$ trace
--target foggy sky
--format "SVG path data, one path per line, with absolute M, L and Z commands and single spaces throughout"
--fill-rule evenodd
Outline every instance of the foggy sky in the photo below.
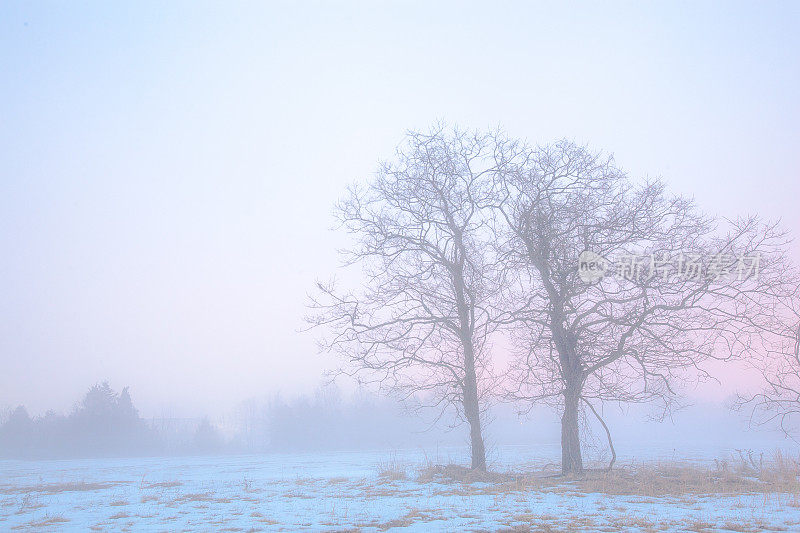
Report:
M 0 7 L 0 407 L 24 403 L 33 411 L 67 408 L 89 385 L 107 378 L 116 389 L 128 384 L 144 415 L 218 412 L 247 397 L 311 390 L 332 360 L 317 354 L 313 336 L 300 334 L 305 298 L 316 280 L 333 274 L 343 236 L 332 232 L 332 205 L 351 181 L 370 178 L 380 158 L 390 157 L 407 128 L 426 128 L 438 118 L 469 127 L 503 126 L 510 135 L 544 143 L 564 136 L 616 154 L 618 164 L 638 176 L 663 176 L 673 192 L 691 195 L 709 212 L 730 216 L 751 212 L 782 219 L 796 234 L 800 233 L 800 35 L 800 5 L 791 3 L 556 4 L 342 3 L 52 3 L 4 2 Z M 752 382 L 728 368 L 723 383 L 692 392 L 699 397 L 719 399 Z

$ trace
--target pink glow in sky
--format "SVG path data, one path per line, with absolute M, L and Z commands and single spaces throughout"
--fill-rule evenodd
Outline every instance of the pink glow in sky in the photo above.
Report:
M 277 3 L 225 4 L 136 3 L 136 11 L 115 3 L 90 4 L 3 2 L 0 13 L 0 407 L 25 403 L 33 412 L 69 406 L 87 386 L 107 378 L 116 389 L 130 384 L 144 415 L 212 411 L 253 396 L 312 389 L 331 360 L 317 354 L 313 337 L 300 334 L 305 298 L 317 279 L 333 272 L 343 237 L 331 231 L 331 207 L 349 182 L 371 176 L 379 159 L 390 156 L 405 131 L 443 119 L 472 128 L 502 124 L 510 135 L 542 143 L 565 136 L 614 153 L 619 164 L 637 176 L 662 176 L 674 192 L 690 195 L 706 210 L 726 217 L 750 212 L 780 218 L 797 234 L 800 230 L 800 45 L 798 4 L 761 3 L 689 4 L 505 4 L 501 7 L 443 3 Z M 699 398 L 720 399 L 755 382 L 738 368 L 725 367 L 721 382 L 691 392 Z

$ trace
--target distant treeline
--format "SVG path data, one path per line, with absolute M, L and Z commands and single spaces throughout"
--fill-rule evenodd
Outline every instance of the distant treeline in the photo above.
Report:
M 408 417 L 396 403 L 365 394 L 345 400 L 336 387 L 319 388 L 311 397 L 303 396 L 287 401 L 277 396 L 267 401 L 252 400 L 242 403 L 233 415 L 214 424 L 208 419 L 143 419 L 136 410 L 127 386 L 118 394 L 105 382 L 90 388 L 69 414 L 63 415 L 50 411 L 42 416 L 31 417 L 23 405 L 7 411 L 0 421 L 0 458 L 56 458 L 180 454 L 228 453 L 274 451 L 278 452 L 380 448 L 410 446 L 451 439 L 452 435 L 425 431 L 428 427 L 417 418 Z
M 158 450 L 158 438 L 154 431 L 142 420 L 133 404 L 127 387 L 119 394 L 112 390 L 107 382 L 91 387 L 69 415 L 63 416 L 51 411 L 40 417 L 31 418 L 23 405 L 12 410 L 0 428 L 0 453 L 6 457 L 102 456 L 112 454 L 149 453 Z
M 126 387 L 118 394 L 105 382 L 90 388 L 67 416 L 51 412 L 32 418 L 23 406 L 0 411 L 0 458 L 55 458 L 162 455 L 396 449 L 421 447 L 428 450 L 441 446 L 467 445 L 461 433 L 448 431 L 442 423 L 433 425 L 437 412 L 422 409 L 423 417 L 411 416 L 395 401 L 362 391 L 346 397 L 334 386 L 320 387 L 313 394 L 285 399 L 280 397 L 242 402 L 230 415 L 213 421 L 208 418 L 141 418 Z M 663 446 L 670 442 L 677 446 L 698 446 L 705 442 L 729 446 L 746 434 L 740 425 L 742 421 L 726 409 L 710 406 L 698 406 L 677 416 L 678 425 L 646 422 L 647 410 L 610 412 L 605 415 L 614 425 L 618 443 L 621 449 L 647 441 Z M 495 444 L 547 445 L 557 438 L 560 430 L 557 419 L 544 410 L 520 419 L 513 406 L 495 406 L 489 427 L 490 447 Z M 753 435 L 748 438 L 775 438 L 772 434 Z M 707 428 L 711 425 L 722 429 L 709 434 Z M 749 440 L 740 446 L 749 447 Z
M 312 396 L 301 396 L 288 401 L 276 396 L 268 402 L 247 402 L 240 407 L 234 424 L 238 429 L 237 437 L 247 449 L 256 449 L 265 445 L 266 450 L 283 452 L 292 451 L 379 449 L 419 446 L 434 443 L 466 444 L 460 437 L 439 428 L 431 428 L 431 422 L 435 417 L 435 413 L 420 417 L 411 416 L 394 400 L 381 398 L 365 392 L 346 399 L 336 387 L 320 387 Z

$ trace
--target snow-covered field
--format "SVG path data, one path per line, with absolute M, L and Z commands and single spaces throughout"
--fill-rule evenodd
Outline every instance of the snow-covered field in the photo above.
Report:
M 519 482 L 463 482 L 419 479 L 418 471 L 426 464 L 463 463 L 466 450 L 448 449 L 436 451 L 355 452 L 198 457 L 44 461 L 0 461 L 0 530 L 50 531 L 184 531 L 504 531 L 800 531 L 800 495 L 790 492 L 757 492 L 721 495 L 694 493 L 654 496 L 615 494 L 611 491 L 589 491 L 566 482 L 539 487 Z M 495 450 L 492 470 L 542 468 L 542 448 L 501 447 Z M 669 455 L 668 449 L 656 454 L 652 461 Z

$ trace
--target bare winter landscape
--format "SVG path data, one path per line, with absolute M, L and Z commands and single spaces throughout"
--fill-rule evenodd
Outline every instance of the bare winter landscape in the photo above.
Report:
M 800 128 L 800 6 L 791 2 L 603 3 L 241 2 L 32 3 L 11 1 L 0 5 L 0 531 L 215 531 L 733 532 L 800 531 Z
M 724 465 L 713 466 L 648 459 L 646 463 L 619 468 L 610 474 L 594 472 L 569 480 L 556 475 L 558 471 L 541 464 L 541 452 L 519 447 L 504 448 L 492 474 L 476 474 L 461 466 L 440 466 L 431 461 L 458 460 L 464 450 L 441 450 L 437 456 L 427 457 L 418 453 L 335 453 L 217 456 L 171 459 L 166 458 L 65 461 L 50 461 L 45 464 L 6 463 L 1 503 L 4 528 L 11 530 L 142 530 L 285 531 L 308 530 L 337 531 L 699 531 L 796 531 L 800 525 L 796 464 L 777 455 L 762 466 L 738 457 Z

